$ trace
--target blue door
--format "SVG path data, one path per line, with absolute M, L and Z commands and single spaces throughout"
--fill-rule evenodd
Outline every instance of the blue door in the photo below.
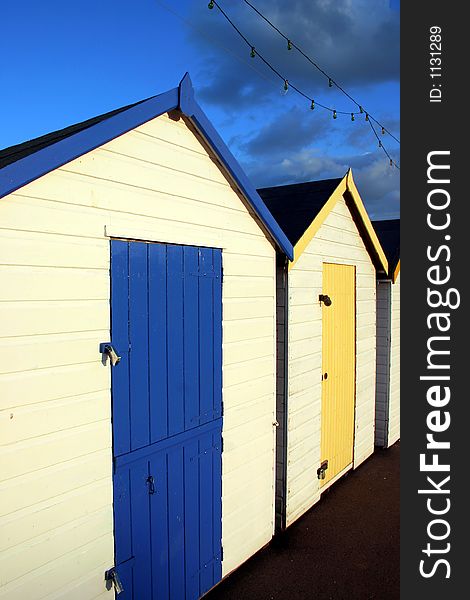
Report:
M 195 600 L 221 580 L 222 331 L 222 282 L 221 251 L 216 249 L 122 241 L 111 241 L 111 314 L 112 344 L 123 359 L 112 369 L 112 416 L 113 430 L 115 565 L 124 590 L 119 596 L 119 600 Z

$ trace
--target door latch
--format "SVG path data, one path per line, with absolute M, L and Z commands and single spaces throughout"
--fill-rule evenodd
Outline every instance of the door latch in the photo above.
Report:
M 124 591 L 123 585 L 115 568 L 115 566 L 105 572 L 105 581 L 114 587 L 117 596 Z
M 111 364 L 113 367 L 120 362 L 122 357 L 118 354 L 115 348 L 109 343 L 104 343 L 100 344 L 100 353 L 109 357 L 110 359 Z
M 322 479 L 322 480 L 326 478 L 326 471 L 328 468 L 328 460 L 326 460 L 322 462 L 320 467 L 321 468 L 317 469 L 317 475 L 318 479 Z
M 155 486 L 155 480 L 153 476 L 151 474 L 146 480 L 148 487 L 149 494 L 151 495 L 155 494 L 156 489 Z

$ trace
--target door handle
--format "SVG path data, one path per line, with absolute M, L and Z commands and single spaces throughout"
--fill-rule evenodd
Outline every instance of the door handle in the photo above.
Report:
M 322 373 L 322 381 L 325 380 L 329 379 L 328 378 L 328 374 L 326 371 L 323 375 Z

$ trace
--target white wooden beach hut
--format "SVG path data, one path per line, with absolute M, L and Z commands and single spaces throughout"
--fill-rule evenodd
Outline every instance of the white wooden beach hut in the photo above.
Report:
M 278 253 L 278 372 L 277 419 L 279 423 L 277 445 L 276 514 L 277 530 L 281 530 L 293 522 L 320 499 L 322 493 L 350 469 L 358 467 L 374 450 L 376 358 L 376 272 L 387 273 L 387 261 L 353 180 L 352 171 L 342 178 L 287 185 L 257 190 L 294 247 L 294 260 L 288 260 Z
M 293 258 L 292 247 L 195 100 L 188 76 L 173 90 L 0 152 L 0 259 L 2 272 L 0 326 L 0 597 L 10 600 L 110 598 L 122 585 L 124 599 L 196 599 L 272 539 L 274 522 L 275 408 L 275 249 Z

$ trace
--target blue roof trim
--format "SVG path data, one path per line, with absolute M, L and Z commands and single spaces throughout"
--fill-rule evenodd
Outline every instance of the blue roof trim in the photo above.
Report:
M 204 136 L 217 153 L 221 161 L 250 203 L 258 216 L 280 248 L 291 261 L 294 257 L 293 246 L 284 233 L 245 174 L 241 167 L 194 98 L 194 92 L 189 75 L 187 73 L 180 84 L 180 110 L 191 119 L 197 128 Z
M 67 163 L 166 112 L 179 108 L 194 124 L 217 154 L 223 164 L 233 178 L 276 243 L 289 259 L 293 260 L 293 247 L 230 151 L 195 100 L 194 93 L 189 74 L 186 74 L 178 87 L 143 102 L 39 150 L 0 169 L 0 199 L 51 171 Z
M 124 111 L 37 151 L 7 166 L 0 170 L 0 198 L 20 188 L 47 173 L 114 139 L 163 113 L 178 107 L 178 87 L 167 92 L 149 99 Z

